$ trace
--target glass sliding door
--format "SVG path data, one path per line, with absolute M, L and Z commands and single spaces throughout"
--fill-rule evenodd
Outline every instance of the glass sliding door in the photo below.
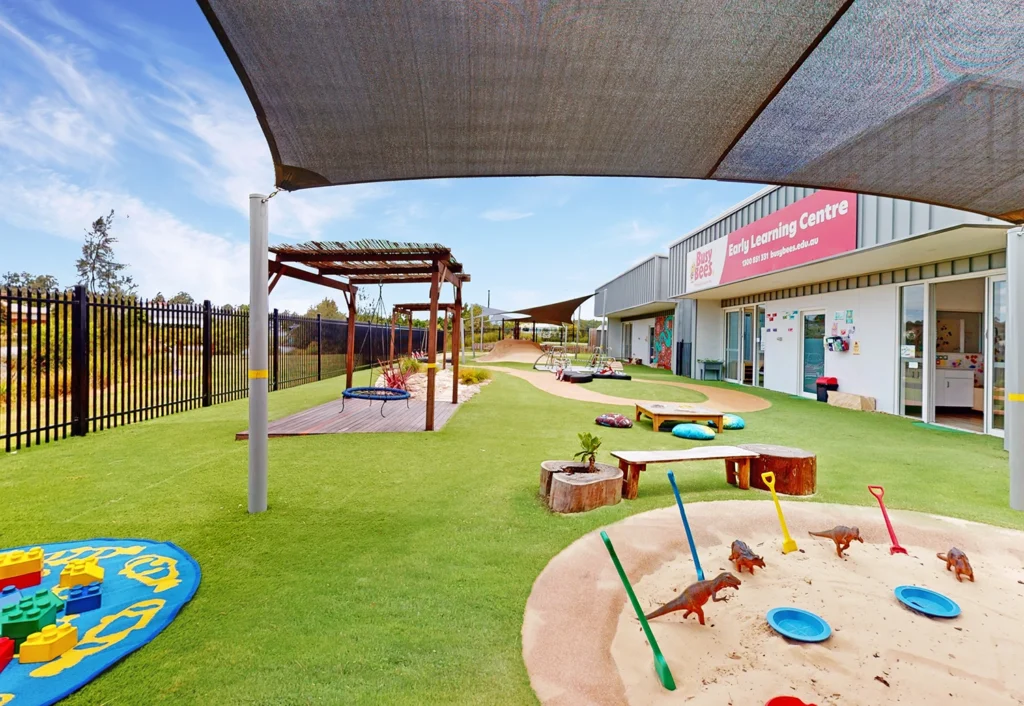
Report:
M 764 361 L 763 340 L 764 330 L 766 323 L 766 312 L 765 307 L 759 305 L 756 309 L 755 340 L 756 338 L 755 353 L 757 361 L 755 379 L 755 385 L 759 387 L 764 387 Z
M 632 357 L 632 323 L 624 323 L 622 329 L 622 337 L 621 356 L 627 363 L 631 361 Z
M 725 379 L 736 382 L 740 380 L 739 373 L 741 340 L 741 311 L 731 311 L 726 313 L 726 332 Z
M 998 435 L 1003 435 L 1005 426 L 1006 329 L 1008 296 L 1007 283 L 1005 277 L 990 279 L 988 313 L 989 311 L 988 332 L 988 357 L 984 366 L 989 369 L 986 389 L 988 393 L 987 417 L 989 432 Z
M 807 394 L 816 394 L 816 379 L 824 375 L 824 361 L 825 312 L 802 312 L 802 352 L 803 376 L 802 391 Z
M 746 385 L 752 385 L 754 382 L 754 370 L 756 353 L 754 331 L 754 309 L 743 309 L 743 316 L 742 344 L 743 354 L 743 359 L 742 382 Z
M 902 415 L 921 419 L 923 406 L 923 397 L 925 329 L 925 284 L 918 284 L 900 288 L 900 328 L 899 332 L 900 384 L 900 407 Z

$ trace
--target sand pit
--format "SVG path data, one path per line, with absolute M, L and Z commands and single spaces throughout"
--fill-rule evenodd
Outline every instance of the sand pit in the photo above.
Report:
M 731 540 L 743 538 L 768 564 L 753 577 L 744 572 L 740 590 L 727 589 L 728 602 L 705 604 L 707 627 L 676 612 L 651 621 L 653 629 L 676 679 L 677 692 L 664 691 L 653 672 L 651 653 L 597 533 L 585 536 L 557 556 L 540 575 L 528 600 L 523 630 L 524 658 L 537 696 L 545 704 L 691 704 L 695 706 L 758 705 L 777 695 L 790 694 L 820 706 L 900 704 L 1024 704 L 1024 638 L 1020 634 L 1024 604 L 1024 533 L 951 519 L 906 512 L 890 512 L 900 540 L 911 554 L 890 556 L 888 537 L 878 509 L 807 503 L 784 503 L 787 519 L 802 552 L 782 556 L 775 512 L 769 501 L 688 504 L 688 514 L 707 579 L 734 568 L 727 561 Z M 607 528 L 646 612 L 674 598 L 696 577 L 675 507 L 631 517 Z M 819 614 L 831 624 L 833 637 L 817 646 L 790 642 L 770 630 L 763 616 L 775 606 L 797 606 Z M 927 618 L 902 607 L 892 594 L 899 584 L 923 585 L 943 593 L 961 605 L 962 616 L 948 621 Z M 837 557 L 832 542 L 807 536 L 808 529 L 825 529 L 837 524 L 859 525 L 865 544 L 854 544 L 845 560 Z M 978 582 L 958 583 L 934 554 L 955 544 L 969 554 Z
M 533 364 L 544 352 L 543 348 L 535 342 L 528 340 L 504 339 L 496 342 L 492 350 L 477 360 L 481 362 L 519 362 Z

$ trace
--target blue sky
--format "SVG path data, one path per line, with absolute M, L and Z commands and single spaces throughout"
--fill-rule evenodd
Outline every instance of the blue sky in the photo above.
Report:
M 273 168 L 267 147 L 247 97 L 196 4 L 190 0 L 121 3 L 86 0 L 0 0 L 0 243 L 0 269 L 55 274 L 62 284 L 72 284 L 85 228 L 114 208 L 118 258 L 128 263 L 143 296 L 181 291 L 219 303 L 247 301 L 247 195 L 273 189 Z M 489 288 L 492 306 L 513 309 L 584 294 L 756 191 L 758 186 L 697 181 L 550 177 L 503 179 L 454 179 L 362 185 L 281 194 L 271 202 L 271 242 L 373 238 L 442 243 L 450 247 L 474 278 L 464 291 L 467 300 L 484 304 Z M 303 311 L 328 291 L 286 279 L 272 294 L 271 307 Z M 426 286 L 385 286 L 385 302 L 424 300 Z

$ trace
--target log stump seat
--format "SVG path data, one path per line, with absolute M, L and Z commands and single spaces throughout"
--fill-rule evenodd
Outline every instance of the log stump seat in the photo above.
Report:
M 541 465 L 539 494 L 546 502 L 551 511 L 559 513 L 570 513 L 583 512 L 607 505 L 617 504 L 621 500 L 623 472 L 614 466 L 596 463 L 594 472 L 566 472 L 566 468 L 581 469 L 586 465 L 575 461 L 544 461 Z
M 758 489 L 769 490 L 761 479 L 762 473 L 770 471 L 775 474 L 775 486 L 777 494 L 801 496 L 813 495 L 816 491 L 816 455 L 808 451 L 796 448 L 767 444 L 740 444 L 740 448 L 756 453 L 757 457 L 751 459 L 750 485 Z

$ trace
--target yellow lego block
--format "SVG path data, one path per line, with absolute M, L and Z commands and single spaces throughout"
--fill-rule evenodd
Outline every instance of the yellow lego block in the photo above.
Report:
M 78 641 L 78 628 L 70 624 L 58 625 L 47 625 L 39 632 L 29 635 L 20 647 L 19 662 L 23 664 L 46 662 L 53 660 L 74 647 Z
M 43 551 L 41 547 L 36 547 L 29 550 L 16 550 L 0 554 L 0 579 L 4 579 L 31 573 L 41 572 L 43 567 Z
M 93 583 L 102 582 L 104 577 L 104 570 L 95 558 L 83 560 L 76 560 L 68 562 L 62 570 L 60 575 L 59 586 L 68 587 Z

